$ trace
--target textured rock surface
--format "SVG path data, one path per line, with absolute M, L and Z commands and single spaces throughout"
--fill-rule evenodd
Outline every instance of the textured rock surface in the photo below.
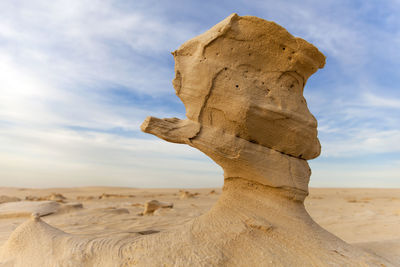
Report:
M 316 48 L 302 39 L 294 37 L 277 24 L 254 17 L 241 18 L 233 14 L 205 33 L 187 42 L 174 52 L 176 76 L 173 83 L 177 94 L 185 105 L 188 119 L 214 128 L 223 129 L 226 134 L 230 134 L 275 150 L 287 154 L 306 159 L 316 158 L 319 154 L 320 148 L 316 128 L 317 122 L 308 109 L 302 93 L 305 83 L 310 75 L 325 65 L 325 57 Z
M 142 125 L 142 130 L 171 142 L 187 144 L 201 150 L 224 169 L 225 182 L 222 195 L 214 207 L 207 213 L 177 229 L 141 237 L 123 238 L 94 238 L 70 235 L 51 227 L 36 217 L 16 229 L 0 253 L 0 262 L 17 266 L 147 266 L 392 266 L 386 260 L 353 247 L 323 229 L 313 221 L 305 209 L 303 202 L 308 193 L 308 182 L 311 173 L 306 160 L 317 157 L 321 151 L 317 135 L 317 122 L 308 109 L 302 92 L 308 77 L 324 65 L 325 58 L 314 46 L 299 38 L 295 38 L 277 24 L 254 17 L 241 17 L 233 14 L 203 34 L 187 42 L 174 52 L 176 76 L 173 82 L 177 94 L 186 106 L 187 119 L 158 119 L 150 116 Z
M 162 202 L 157 200 L 150 200 L 152 201 L 147 201 L 144 206 L 143 216 L 144 215 L 148 215 L 152 214 L 157 210 L 163 208 L 173 208 L 173 204 L 171 203 Z

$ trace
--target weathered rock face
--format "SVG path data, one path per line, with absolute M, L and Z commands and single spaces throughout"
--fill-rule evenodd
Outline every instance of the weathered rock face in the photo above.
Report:
M 163 240 L 172 240 L 175 235 L 180 242 L 170 246 L 183 254 L 177 257 L 164 257 L 160 263 L 193 266 L 376 266 L 387 262 L 352 247 L 323 229 L 313 221 L 304 208 L 303 201 L 308 193 L 308 184 L 311 172 L 306 160 L 318 157 L 321 149 L 317 134 L 317 122 L 308 109 L 303 93 L 307 78 L 325 65 L 325 57 L 317 48 L 302 39 L 294 37 L 277 24 L 254 17 L 241 17 L 233 14 L 203 34 L 188 41 L 174 52 L 176 77 L 173 82 L 176 93 L 185 105 L 187 120 L 148 117 L 140 128 L 145 132 L 150 133 L 170 142 L 187 144 L 198 149 L 210 157 L 223 168 L 225 181 L 222 195 L 211 211 L 198 218 L 180 232 L 166 233 L 141 241 L 145 247 L 155 243 L 163 244 Z M 157 255 L 166 255 L 163 245 L 157 245 L 138 258 L 144 263 Z M 184 247 L 190 242 L 191 249 Z
M 147 201 L 144 206 L 143 216 L 144 215 L 151 215 L 157 210 L 163 208 L 173 208 L 173 203 L 159 202 L 161 201 L 155 200 L 150 200 L 152 201 Z
M 160 120 L 150 117 L 142 126 L 143 131 L 154 134 L 168 141 L 188 144 L 201 150 L 219 164 L 225 170 L 225 178 L 240 177 L 252 180 L 272 187 L 288 187 L 306 193 L 310 174 L 309 168 L 305 160 L 317 157 L 320 152 L 320 145 L 317 136 L 317 122 L 308 109 L 303 94 L 305 84 L 310 75 L 324 66 L 325 58 L 314 46 L 299 38 L 295 38 L 279 25 L 254 17 L 241 17 L 233 14 L 203 34 L 185 43 L 173 53 L 176 63 L 176 76 L 173 82 L 176 92 L 185 105 L 187 112 L 187 120 L 170 119 Z
M 317 122 L 308 109 L 302 92 L 308 77 L 325 65 L 325 57 L 314 46 L 299 38 L 295 38 L 279 25 L 254 17 L 240 17 L 234 14 L 215 26 L 205 33 L 187 42 L 173 53 L 176 63 L 176 76 L 173 83 L 177 94 L 185 104 L 188 119 L 205 125 L 222 129 L 227 133 L 292 156 L 308 159 L 316 158 L 321 151 L 317 136 Z
M 0 252 L 0 265 L 13 266 L 348 266 L 392 266 L 386 260 L 354 248 L 323 229 L 313 221 L 304 208 L 303 201 L 308 193 L 308 183 L 311 172 L 306 160 L 317 157 L 321 151 L 317 135 L 317 122 L 308 109 L 302 92 L 308 77 L 324 66 L 325 58 L 314 46 L 299 38 L 295 38 L 277 24 L 254 17 L 243 17 L 233 14 L 203 34 L 187 42 L 173 53 L 176 63 L 176 76 L 173 82 L 177 94 L 185 105 L 187 120 L 148 117 L 141 127 L 143 131 L 153 134 L 170 142 L 187 144 L 198 149 L 210 157 L 223 168 L 225 179 L 223 191 L 217 203 L 209 212 L 182 226 L 173 230 L 136 238 L 98 238 L 74 236 L 52 228 L 37 217 L 17 228 Z M 148 203 L 145 213 L 151 213 L 160 203 Z M 45 244 L 40 248 L 37 243 Z

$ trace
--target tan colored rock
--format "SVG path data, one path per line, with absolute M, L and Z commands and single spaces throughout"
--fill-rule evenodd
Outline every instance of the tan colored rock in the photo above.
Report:
M 30 201 L 54 201 L 62 203 L 64 203 L 66 199 L 62 194 L 56 193 L 51 193 L 50 195 L 46 196 L 40 196 L 42 197 L 34 196 L 27 196 L 26 195 L 25 200 Z
M 164 208 L 173 208 L 173 203 L 162 202 L 157 200 L 150 200 L 152 201 L 147 201 L 144 206 L 143 216 L 144 215 L 152 215 L 156 210 Z
M 67 197 L 65 197 L 61 194 L 57 193 L 53 193 L 45 198 L 47 199 L 45 200 L 48 200 L 60 202 L 64 202 L 66 198 Z
M 198 195 L 198 193 L 192 193 L 188 191 L 184 190 L 180 190 L 179 194 L 180 192 L 180 194 L 179 198 L 182 199 L 194 198 L 194 197 Z
M 176 76 L 173 82 L 177 94 L 185 104 L 187 119 L 181 120 L 175 118 L 162 120 L 149 116 L 140 128 L 144 131 L 153 134 L 167 141 L 178 143 L 185 143 L 200 150 L 209 156 L 224 169 L 224 178 L 237 177 L 245 177 L 268 186 L 295 188 L 306 194 L 310 172 L 307 162 L 301 159 L 312 159 L 320 154 L 320 146 L 317 136 L 317 122 L 308 109 L 303 94 L 305 83 L 311 74 L 324 66 L 325 58 L 314 46 L 299 38 L 295 38 L 277 24 L 253 17 L 240 17 L 232 15 L 205 33 L 187 42 L 173 53 L 176 63 L 175 70 Z
M 316 121 L 308 109 L 302 93 L 308 77 L 325 65 L 325 57 L 313 46 L 302 39 L 294 37 L 277 24 L 254 17 L 241 18 L 233 14 L 205 33 L 187 42 L 174 52 L 176 76 L 173 83 L 177 94 L 185 105 L 188 119 L 202 125 L 224 130 L 224 132 L 284 153 L 306 159 L 314 158 L 320 154 L 320 146 L 317 138 Z
M 325 58 L 314 46 L 299 38 L 294 37 L 278 24 L 254 17 L 233 14 L 203 34 L 185 43 L 174 53 L 176 77 L 173 82 L 176 92 L 186 107 L 186 120 L 148 117 L 140 129 L 170 142 L 187 144 L 198 149 L 207 155 L 223 168 L 225 180 L 222 193 L 217 203 L 209 212 L 173 230 L 132 238 L 97 238 L 69 235 L 50 226 L 36 217 L 17 228 L 0 252 L 0 262 L 14 266 L 246 266 L 396 266 L 386 260 L 353 247 L 323 229 L 313 221 L 305 209 L 303 202 L 308 193 L 308 184 L 311 172 L 306 160 L 317 157 L 321 151 L 317 135 L 317 122 L 308 109 L 302 92 L 309 76 L 324 66 Z M 146 210 L 155 210 L 149 203 Z
M 133 195 L 127 195 L 117 194 L 113 194 L 103 193 L 100 197 L 99 195 L 99 199 L 121 198 L 131 198 L 136 196 Z
M 99 199 L 99 197 L 93 196 L 77 196 L 76 199 L 80 201 L 85 201 Z

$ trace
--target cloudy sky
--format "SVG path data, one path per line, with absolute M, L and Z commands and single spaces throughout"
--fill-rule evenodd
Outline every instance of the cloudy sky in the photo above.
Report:
M 184 118 L 184 107 L 175 95 L 172 85 L 174 61 L 171 53 L 187 40 L 203 32 L 232 13 L 256 16 L 277 22 L 294 35 L 301 37 L 317 46 L 327 57 L 327 66 L 310 78 L 304 92 L 310 109 L 319 121 L 319 136 L 322 146 L 322 156 L 309 162 L 313 171 L 311 187 L 400 187 L 400 16 L 400 1 L 347 0 L 309 1 L 206 0 L 198 1 L 173 0 L 169 1 L 67 0 L 63 1 L 17 0 L 2 0 L 0 4 L 0 186 L 42 187 L 101 185 L 141 187 L 211 187 L 223 185 L 222 170 L 200 152 L 185 145 L 171 144 L 140 132 L 139 126 L 147 115 Z

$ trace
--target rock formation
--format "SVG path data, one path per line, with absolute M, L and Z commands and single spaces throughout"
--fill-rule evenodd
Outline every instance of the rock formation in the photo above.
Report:
M 152 201 L 147 201 L 144 206 L 143 216 L 144 215 L 152 215 L 156 210 L 164 208 L 173 208 L 173 203 L 169 203 L 163 202 L 156 200 L 150 200 Z
M 277 24 L 254 17 L 233 14 L 203 34 L 188 41 L 174 52 L 176 77 L 173 82 L 177 95 L 183 102 L 187 111 L 185 120 L 148 117 L 141 127 L 143 131 L 153 134 L 169 142 L 187 144 L 198 149 L 207 155 L 223 168 L 225 181 L 223 191 L 218 201 L 210 211 L 178 229 L 145 236 L 125 239 L 79 237 L 67 234 L 48 225 L 36 217 L 18 228 L 12 235 L 0 254 L 0 260 L 20 266 L 26 266 L 34 262 L 38 266 L 269 266 L 392 266 L 386 260 L 354 248 L 317 225 L 308 214 L 304 207 L 303 202 L 308 193 L 308 183 L 311 172 L 306 160 L 316 158 L 320 152 L 320 146 L 317 136 L 317 122 L 308 109 L 302 92 L 308 78 L 325 64 L 325 57 L 317 48 L 302 39 L 294 37 Z M 26 236 L 38 238 L 34 243 Z M 44 244 L 41 249 L 36 244 Z

